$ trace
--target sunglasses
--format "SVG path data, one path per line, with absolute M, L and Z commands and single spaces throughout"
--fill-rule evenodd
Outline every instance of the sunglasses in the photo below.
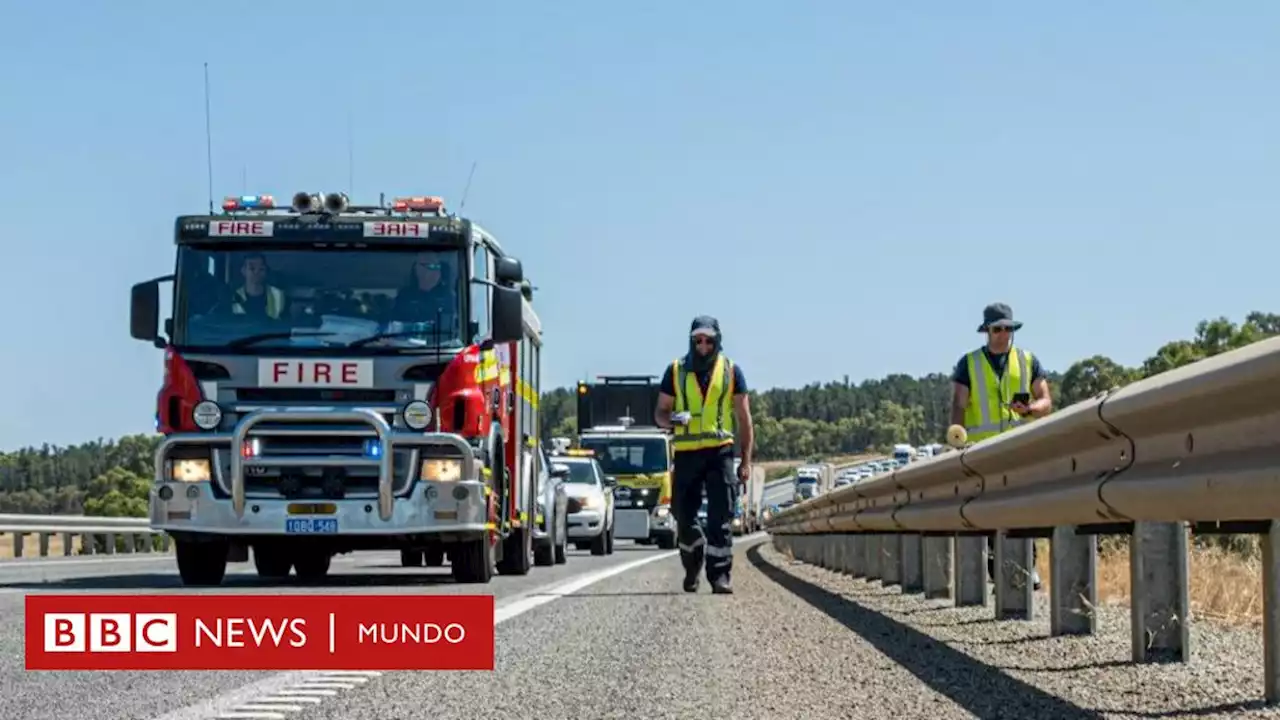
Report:
M 1007 327 L 999 326 L 1001 327 L 989 327 L 988 332 L 995 334 L 1001 334 L 1006 333 L 1011 330 Z
M 694 342 L 695 346 L 699 346 L 703 345 L 710 346 L 715 346 L 715 339 L 703 336 L 698 336 L 694 338 Z
M 416 262 L 417 267 L 425 268 L 429 270 L 440 270 L 442 266 L 440 263 L 434 262 Z

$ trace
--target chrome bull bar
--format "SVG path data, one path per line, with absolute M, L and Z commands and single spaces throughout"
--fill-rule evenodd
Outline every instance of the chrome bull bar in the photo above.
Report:
M 243 518 L 246 502 L 244 469 L 245 463 L 241 450 L 255 427 L 265 422 L 342 422 L 367 425 L 374 430 L 382 450 L 379 459 L 318 455 L 309 456 L 255 457 L 248 463 L 256 466 L 285 467 L 312 466 L 328 467 L 377 466 L 379 471 L 378 492 L 378 511 L 380 519 L 387 522 L 393 516 L 394 450 L 397 446 L 443 446 L 457 451 L 462 465 L 462 480 L 476 479 L 476 460 L 471 445 L 460 435 L 445 433 L 396 432 L 382 416 L 374 410 L 325 407 L 288 408 L 259 408 L 244 416 L 230 436 L 224 433 L 183 433 L 169 436 L 160 445 L 155 455 L 156 478 L 166 478 L 165 464 L 171 446 L 187 444 L 215 445 L 229 443 L 230 477 L 232 508 L 237 518 Z

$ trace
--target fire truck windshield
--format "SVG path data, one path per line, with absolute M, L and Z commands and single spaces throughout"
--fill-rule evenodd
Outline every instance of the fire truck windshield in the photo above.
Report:
M 459 250 L 352 249 L 215 247 L 184 245 L 179 248 L 174 308 L 174 343 L 181 347 L 236 349 L 255 347 L 361 347 L 411 350 L 430 347 L 461 347 L 472 329 L 462 314 L 466 309 L 462 293 L 466 277 L 464 258 Z

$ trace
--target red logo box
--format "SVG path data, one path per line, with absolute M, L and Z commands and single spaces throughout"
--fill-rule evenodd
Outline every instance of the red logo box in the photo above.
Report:
M 25 653 L 27 670 L 492 670 L 494 666 L 494 601 L 492 596 L 414 595 L 227 595 L 28 595 L 25 600 Z

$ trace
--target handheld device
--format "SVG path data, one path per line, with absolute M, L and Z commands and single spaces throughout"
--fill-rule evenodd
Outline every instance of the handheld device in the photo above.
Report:
M 1012 403 L 1020 403 L 1024 405 L 1029 405 L 1031 401 L 1031 397 L 1030 393 L 1021 392 L 1019 393 L 1015 393 L 1012 397 Z

